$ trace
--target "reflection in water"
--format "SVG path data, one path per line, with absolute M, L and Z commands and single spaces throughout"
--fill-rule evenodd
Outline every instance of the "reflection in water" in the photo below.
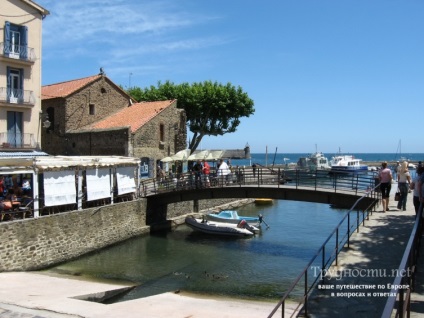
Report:
M 90 277 L 129 281 L 139 285 L 125 295 L 112 301 L 121 301 L 143 297 L 165 292 L 185 291 L 194 293 L 258 299 L 276 299 L 283 295 L 286 289 L 299 274 L 344 215 L 344 211 L 332 209 L 327 205 L 303 202 L 275 200 L 274 204 L 269 206 L 248 205 L 238 210 L 239 214 L 255 216 L 261 212 L 270 228 L 262 224 L 262 232 L 254 237 L 242 239 L 212 236 L 194 232 L 184 224 L 172 232 L 163 232 L 136 238 L 58 266 L 49 270 L 68 273 L 77 273 Z

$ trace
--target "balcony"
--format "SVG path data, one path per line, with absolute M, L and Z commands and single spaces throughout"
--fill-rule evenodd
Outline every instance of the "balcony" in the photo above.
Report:
M 19 61 L 25 62 L 25 64 L 29 64 L 27 63 L 33 64 L 36 60 L 35 50 L 26 46 L 18 45 L 14 45 L 11 43 L 6 43 L 2 42 L 1 44 L 0 42 L 0 52 L 4 52 L 3 53 L 2 57 L 4 58 L 13 59 Z
M 8 150 L 25 149 L 35 149 L 37 144 L 33 134 L 27 133 L 11 133 L 3 132 L 5 133 L 0 133 L 0 151 Z
M 12 89 L 4 87 L 0 87 L 0 103 L 4 103 L 13 104 L 19 105 L 34 106 L 36 100 L 33 91 L 24 90 L 20 89 Z

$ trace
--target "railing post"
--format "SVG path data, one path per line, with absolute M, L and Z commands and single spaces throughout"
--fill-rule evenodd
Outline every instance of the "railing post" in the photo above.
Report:
M 280 188 L 281 172 L 280 168 L 278 168 L 277 183 L 277 188 Z
M 350 211 L 348 211 L 348 221 L 347 236 L 347 247 L 350 248 Z
M 337 191 L 337 178 L 338 174 L 336 173 L 334 173 L 334 187 L 336 193 Z
M 305 317 L 309 316 L 308 315 L 308 273 L 309 272 L 305 271 L 305 281 L 304 294 L 305 300 L 304 304 L 305 312 Z
M 324 244 L 322 251 L 322 270 L 325 270 L 325 246 Z M 321 275 L 322 277 L 324 276 L 322 275 Z
M 338 252 L 339 242 L 338 244 L 339 240 L 339 228 L 337 228 L 336 233 L 336 249 L 335 253 L 336 251 L 335 265 L 338 266 Z
M 357 210 L 357 233 L 359 233 L 359 224 L 360 226 L 359 217 L 359 210 Z

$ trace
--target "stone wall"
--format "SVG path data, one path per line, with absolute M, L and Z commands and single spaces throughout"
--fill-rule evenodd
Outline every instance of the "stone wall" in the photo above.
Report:
M 80 129 L 124 108 L 129 106 L 130 102 L 128 97 L 125 93 L 106 77 L 101 77 L 86 87 L 66 98 L 43 99 L 42 106 L 43 113 L 48 114 L 51 125 L 48 129 L 42 129 L 42 150 L 52 155 L 70 155 L 70 146 L 74 143 L 73 149 L 76 149 L 79 145 L 68 136 L 67 132 Z M 90 106 L 94 113 L 90 114 Z M 79 149 L 75 151 L 81 152 Z
M 151 228 L 146 223 L 146 199 L 140 199 L 135 201 L 125 202 L 107 206 L 40 217 L 39 218 L 0 223 L 0 271 L 25 271 L 41 269 L 59 263 L 71 260 L 82 255 L 128 239 L 137 236 L 150 233 Z M 193 202 L 182 202 L 169 205 L 167 218 L 172 226 L 183 223 L 185 214 L 193 213 Z M 234 201 L 234 199 L 215 199 L 199 202 L 200 209 L 207 209 Z

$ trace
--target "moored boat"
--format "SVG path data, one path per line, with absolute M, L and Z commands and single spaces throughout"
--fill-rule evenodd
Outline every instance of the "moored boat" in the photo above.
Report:
M 328 170 L 331 168 L 328 158 L 324 156 L 325 155 L 321 152 L 316 152 L 306 157 L 300 157 L 297 163 L 297 168 L 302 169 L 315 170 L 319 169 Z
M 204 219 L 200 219 L 192 217 L 186 217 L 185 222 L 189 227 L 196 231 L 208 234 L 224 236 L 247 237 L 252 237 L 255 233 L 259 232 L 259 228 L 249 225 L 245 220 L 241 220 L 238 224 L 219 222 L 215 222 Z
M 273 199 L 267 198 L 256 198 L 254 202 L 255 204 L 260 205 L 264 205 L 273 204 Z
M 368 171 L 368 166 L 362 163 L 362 159 L 356 158 L 354 156 L 350 155 L 340 155 L 338 156 L 334 156 L 330 162 L 331 164 L 331 172 L 354 173 L 359 173 Z
M 241 220 L 245 220 L 246 221 L 250 224 L 256 224 L 260 223 L 260 218 L 258 217 L 244 216 L 239 216 L 236 210 L 224 210 L 217 213 L 211 213 L 206 215 L 206 218 L 211 221 L 229 223 L 238 224 Z

